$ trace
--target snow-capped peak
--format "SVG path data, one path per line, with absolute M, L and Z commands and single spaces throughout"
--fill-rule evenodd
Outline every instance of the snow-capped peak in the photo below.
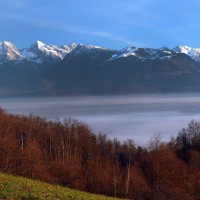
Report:
M 30 48 L 26 48 L 21 50 L 21 53 L 23 57 L 30 61 L 36 62 L 37 63 L 41 63 L 50 58 L 56 61 L 57 60 L 62 60 L 63 58 L 62 54 L 58 51 L 59 48 L 57 46 L 53 45 L 47 45 L 40 41 L 36 41 L 33 45 L 30 46 Z
M 44 49 L 46 45 L 42 42 L 38 40 L 32 45 L 38 46 L 37 47 L 42 50 Z
M 63 58 L 74 49 L 79 45 L 75 43 L 73 43 L 68 46 L 69 45 L 63 45 L 59 47 L 59 52 L 60 50 L 63 55 Z
M 149 48 L 139 48 L 134 46 L 130 46 L 121 50 L 116 54 L 112 55 L 112 57 L 108 60 L 114 60 L 119 58 L 123 58 L 127 57 L 132 56 L 136 58 L 141 60 L 152 59 L 170 59 L 172 57 L 173 51 L 172 51 L 166 47 L 163 47 L 159 49 Z
M 88 55 L 92 57 L 93 58 L 94 58 L 101 52 L 109 50 L 110 49 L 107 49 L 103 47 L 91 45 L 87 45 L 81 44 L 76 45 L 72 44 L 73 47 L 76 47 L 70 52 L 70 56 L 83 55 Z
M 86 48 L 91 49 L 98 49 L 107 50 L 109 49 L 99 46 L 91 45 L 87 45 L 89 46 L 86 46 Z
M 111 58 L 108 60 L 114 60 L 120 58 L 131 56 L 136 56 L 136 53 L 135 52 L 139 49 L 137 47 L 133 46 L 129 46 L 125 48 L 124 48 L 117 53 L 118 54 L 113 54 Z
M 29 48 L 26 48 L 19 50 L 10 42 L 6 41 L 0 43 L 0 59 L 1 63 L 5 61 L 14 60 L 21 60 L 25 59 L 32 62 L 36 63 L 51 62 L 56 62 L 64 59 L 64 57 L 70 53 L 71 56 L 76 56 L 77 54 L 90 56 L 94 58 L 101 52 L 106 51 L 111 49 L 104 48 L 99 46 L 79 44 L 73 43 L 69 45 L 64 45 L 60 46 L 54 45 L 47 45 L 41 41 L 37 40 L 36 42 L 32 44 Z M 200 63 L 200 48 L 194 48 L 187 46 L 178 46 L 172 49 L 166 47 L 158 48 L 159 49 L 151 48 L 146 48 L 131 46 L 129 46 L 119 51 L 113 51 L 112 57 L 107 61 L 111 61 L 120 58 L 125 58 L 131 56 L 135 58 L 143 61 L 147 59 L 169 59 L 173 56 L 178 53 L 183 53 L 189 56 L 194 60 Z
M 73 43 L 69 45 L 55 46 L 57 45 L 47 45 L 41 41 L 37 40 L 37 41 L 33 43 L 30 47 L 18 50 L 12 43 L 6 41 L 1 43 L 0 44 L 0 60 L 21 60 L 25 59 L 32 62 L 40 64 L 44 62 L 56 62 L 60 60 L 63 60 L 66 55 L 73 51 L 73 54 L 82 53 L 86 53 L 89 55 L 93 56 L 98 53 L 99 50 L 109 50 L 107 49 L 99 46 L 87 45 Z
M 200 48 L 194 48 L 187 46 L 178 46 L 173 49 L 173 50 L 178 53 L 183 53 L 189 56 L 193 59 L 199 62 L 200 62 Z
M 55 45 L 47 45 L 40 41 L 36 41 L 35 43 L 30 46 L 30 48 L 22 49 L 21 52 L 24 58 L 25 58 L 30 61 L 36 62 L 37 63 L 41 63 L 45 61 L 48 61 L 49 59 L 54 61 L 63 60 L 63 58 L 75 48 L 79 45 L 74 44 L 74 43 L 68 46 L 67 45 L 63 45 L 59 47 Z
M 75 43 L 73 43 L 69 45 L 69 48 L 73 49 L 77 47 L 79 45 Z
M 13 46 L 13 44 L 12 43 L 7 41 L 4 41 L 0 43 L 1 45 L 6 46 Z
M 132 55 L 135 55 L 135 52 L 139 49 L 137 47 L 133 46 L 129 46 L 125 48 L 121 50 L 120 49 L 120 53 L 122 53 L 122 55 L 120 56 L 125 57 Z
M 92 45 L 88 45 L 80 44 L 75 46 L 78 47 L 80 49 L 86 49 L 84 50 L 93 49 L 97 49 L 108 50 L 108 49 L 103 47 Z M 72 44 L 73 46 L 75 45 L 73 44 Z
M 20 52 L 18 50 L 11 42 L 5 41 L 3 42 L 1 42 L 0 45 L 0 59 L 3 60 L 17 60 L 21 58 Z
M 173 49 L 173 50 L 179 53 L 182 53 L 189 54 L 189 52 L 193 49 L 191 47 L 187 46 L 178 46 L 174 48 Z

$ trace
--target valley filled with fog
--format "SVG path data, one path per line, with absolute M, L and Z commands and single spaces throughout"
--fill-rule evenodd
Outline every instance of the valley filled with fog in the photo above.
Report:
M 146 145 L 150 138 L 150 137 L 160 132 L 162 140 L 168 141 L 171 136 L 176 136 L 179 130 L 187 126 L 188 123 L 192 120 L 200 120 L 200 94 L 172 94 L 168 95 L 127 95 L 105 96 L 66 97 L 55 97 L 11 98 L 0 98 L 0 107 L 4 109 L 9 113 L 29 115 L 30 114 L 42 116 L 47 119 L 56 120 L 63 120 L 64 118 L 71 117 L 88 124 L 95 133 L 101 132 L 107 134 L 108 138 L 117 138 L 120 140 L 128 139 L 133 139 L 137 145 Z

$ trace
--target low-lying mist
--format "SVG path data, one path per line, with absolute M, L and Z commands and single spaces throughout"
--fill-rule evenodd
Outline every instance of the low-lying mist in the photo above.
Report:
M 170 95 L 131 95 L 109 96 L 98 96 L 76 97 L 57 97 L 11 98 L 4 98 L 0 99 L 0 106 L 8 112 L 16 114 L 23 114 L 27 115 L 31 114 L 36 115 L 43 116 L 48 119 L 57 120 L 62 120 L 67 117 L 72 117 L 89 124 L 89 125 L 95 133 L 104 132 L 110 139 L 115 137 L 121 140 L 129 138 L 133 139 L 137 145 L 145 145 L 151 136 L 160 132 L 163 140 L 169 140 L 171 136 L 176 136 L 179 130 L 186 126 L 192 119 L 196 120 L 200 120 L 200 94 L 186 94 L 174 95 Z

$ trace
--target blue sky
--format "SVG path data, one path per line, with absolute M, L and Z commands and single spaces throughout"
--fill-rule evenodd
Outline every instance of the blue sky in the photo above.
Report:
M 171 48 L 178 45 L 186 45 L 194 47 L 200 47 L 200 1 L 194 0 L 166 0 L 102 0 L 100 1 L 92 0 L 11 0 L 0 0 L 0 41 L 10 41 L 15 44 L 19 49 L 31 45 L 35 40 L 40 40 L 47 44 L 55 44 L 60 45 L 65 44 L 76 43 L 91 44 L 98 45 L 114 49 L 120 49 L 128 45 L 138 46 L 159 48 L 157 47 L 167 46 Z

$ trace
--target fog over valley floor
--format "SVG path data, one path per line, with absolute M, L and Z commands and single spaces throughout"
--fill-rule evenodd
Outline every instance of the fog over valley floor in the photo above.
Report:
M 23 114 L 27 115 L 31 114 L 36 115 L 43 116 L 48 119 L 57 120 L 57 119 L 62 120 L 67 117 L 72 117 L 88 124 L 95 133 L 103 132 L 110 138 L 117 137 L 120 141 L 128 138 L 133 139 L 137 145 L 145 145 L 154 134 L 161 133 L 163 140 L 169 140 L 171 136 L 176 136 L 179 130 L 187 126 L 187 125 L 192 119 L 196 120 L 200 120 L 200 94 L 182 94 L 178 95 L 172 94 L 174 95 L 136 95 L 96 96 L 74 97 L 55 97 L 21 98 L 0 98 L 0 106 L 8 112 L 16 114 Z

